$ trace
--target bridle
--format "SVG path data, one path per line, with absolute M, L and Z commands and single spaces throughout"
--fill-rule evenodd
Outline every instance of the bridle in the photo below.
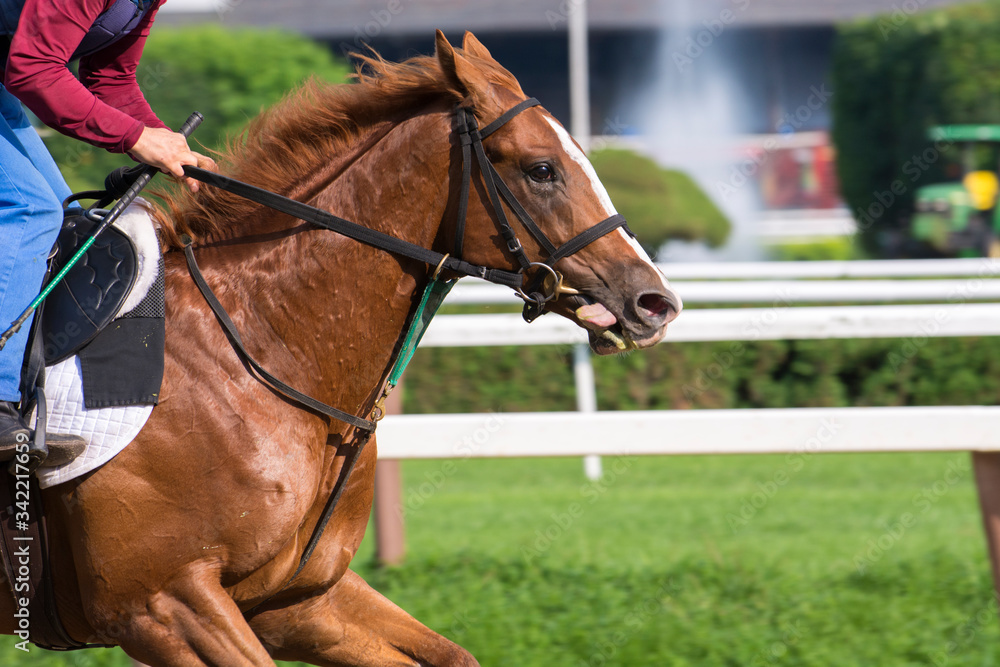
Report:
M 523 314 L 526 321 L 531 322 L 543 313 L 548 303 L 563 294 L 579 294 L 575 290 L 564 285 L 562 275 L 553 268 L 558 261 L 575 253 L 619 227 L 632 235 L 623 216 L 616 213 L 557 247 L 534 221 L 503 180 L 486 154 L 483 141 L 522 112 L 540 104 L 536 98 L 529 98 L 516 105 L 480 130 L 473 109 L 462 106 L 457 108 L 455 130 L 459 138 L 462 152 L 462 177 L 454 246 L 455 256 L 461 258 L 462 254 L 473 161 L 477 165 L 483 178 L 494 215 L 494 220 L 508 250 L 518 262 L 522 277 L 534 268 L 539 270 L 538 275 L 525 287 L 514 288 L 525 303 Z M 524 227 L 538 243 L 547 256 L 542 262 L 533 262 L 528 258 L 516 233 L 508 220 L 503 204 L 507 204 Z
M 303 203 L 197 167 L 185 166 L 186 175 L 253 201 L 385 251 L 425 262 L 440 274 L 444 270 L 511 287 L 525 302 L 524 317 L 530 323 L 544 312 L 547 304 L 563 294 L 576 294 L 575 290 L 563 285 L 562 276 L 553 267 L 560 260 L 572 255 L 614 230 L 621 228 L 634 237 L 623 216 L 614 214 L 557 247 L 539 227 L 503 180 L 486 154 L 483 141 L 524 111 L 541 104 L 534 97 L 520 102 L 480 130 L 472 107 L 457 106 L 454 130 L 460 140 L 462 172 L 453 253 L 442 254 L 357 224 Z M 480 266 L 462 260 L 473 165 L 477 167 L 483 179 L 498 230 L 519 266 L 517 271 Z M 516 217 L 548 256 L 541 262 L 530 261 L 506 213 L 503 203 L 508 205 Z M 528 271 L 538 270 L 536 277 L 525 284 Z
M 529 323 L 545 312 L 546 306 L 562 294 L 579 294 L 576 290 L 564 285 L 562 275 L 553 268 L 555 264 L 618 228 L 632 235 L 623 216 L 614 214 L 557 247 L 537 225 L 503 180 L 486 154 L 483 141 L 527 109 L 541 105 L 536 98 L 529 98 L 517 104 L 480 130 L 473 109 L 466 106 L 457 106 L 455 128 L 461 149 L 462 171 L 453 254 L 437 252 L 331 214 L 315 207 L 228 177 L 191 166 L 184 166 L 185 175 L 373 247 L 424 262 L 434 268 L 432 285 L 444 270 L 512 287 L 525 302 L 523 316 Z M 296 390 L 266 371 L 246 350 L 237 329 L 201 274 L 194 256 L 192 239 L 184 236 L 184 250 L 191 275 L 223 327 L 237 353 L 254 371 L 260 380 L 301 407 L 322 413 L 349 424 L 369 434 L 374 432 L 377 419 L 365 419 L 330 406 Z M 475 265 L 461 259 L 470 197 L 472 168 L 476 164 L 486 187 L 498 230 L 520 268 L 516 271 Z M 544 261 L 536 262 L 529 259 L 504 210 L 503 202 L 507 204 L 521 223 L 548 254 Z M 536 267 L 540 272 L 525 286 L 526 272 Z M 413 338 L 413 322 L 407 339 Z M 398 366 L 399 357 L 392 364 Z
M 537 225 L 500 176 L 486 154 L 483 141 L 525 110 L 540 104 L 531 97 L 519 103 L 480 130 L 473 109 L 457 106 L 455 127 L 462 153 L 462 176 L 457 213 L 454 254 L 443 254 L 358 224 L 306 204 L 248 184 L 192 166 L 184 167 L 186 175 L 273 209 L 388 252 L 424 262 L 434 269 L 431 281 L 410 324 L 402 347 L 395 359 L 372 418 L 366 419 L 330 406 L 295 389 L 269 373 L 246 350 L 236 327 L 202 275 L 195 259 L 192 239 L 184 237 L 184 251 L 190 274 L 222 326 L 241 360 L 252 369 L 257 379 L 302 408 L 321 413 L 354 426 L 358 431 L 357 445 L 348 452 L 320 518 L 304 550 L 295 572 L 282 589 L 287 588 L 308 562 L 330 518 L 363 447 L 373 433 L 381 416 L 381 404 L 405 367 L 427 324 L 455 280 L 443 281 L 438 278 L 444 270 L 512 287 L 525 302 L 524 317 L 529 323 L 545 311 L 547 304 L 561 295 L 579 293 L 563 284 L 562 276 L 553 267 L 558 261 L 575 253 L 614 230 L 621 228 L 631 235 L 623 216 L 616 213 L 557 247 Z M 469 204 L 473 163 L 477 166 L 485 184 L 498 230 L 519 266 L 517 271 L 475 265 L 461 259 Z M 548 256 L 543 261 L 533 262 L 527 256 L 516 232 L 508 220 L 503 204 L 507 204 Z M 525 286 L 526 273 L 534 268 L 540 272 Z M 250 614 L 261 605 L 262 601 L 244 613 Z

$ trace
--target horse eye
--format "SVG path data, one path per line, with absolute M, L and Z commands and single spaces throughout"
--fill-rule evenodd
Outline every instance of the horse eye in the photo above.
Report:
M 529 170 L 528 174 L 535 182 L 552 182 L 555 178 L 555 170 L 548 164 L 540 164 L 533 167 Z

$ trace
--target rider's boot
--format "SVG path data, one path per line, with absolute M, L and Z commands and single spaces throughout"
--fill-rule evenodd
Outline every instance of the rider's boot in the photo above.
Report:
M 21 417 L 14 403 L 4 401 L 0 401 L 0 462 L 10 461 L 15 456 L 17 444 L 28 443 L 34 434 Z M 86 441 L 75 435 L 52 433 L 47 432 L 45 438 L 46 445 L 49 453 L 41 467 L 53 467 L 70 462 L 82 453 L 86 446 Z

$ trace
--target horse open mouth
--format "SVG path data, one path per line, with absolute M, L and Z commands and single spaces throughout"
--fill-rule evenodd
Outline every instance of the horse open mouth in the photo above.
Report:
M 578 298 L 585 303 L 578 307 L 574 312 L 579 323 L 588 330 L 591 348 L 599 354 L 611 354 L 636 349 L 632 340 L 624 330 L 618 317 L 603 304 L 588 297 L 582 295 Z
M 572 297 L 575 317 L 580 325 L 588 330 L 590 346 L 597 353 L 603 355 L 614 354 L 648 347 L 658 342 L 664 335 L 668 324 L 680 310 L 680 304 L 664 295 L 651 293 L 638 296 L 633 307 L 638 315 L 627 319 L 618 308 L 618 314 L 599 300 L 583 294 Z

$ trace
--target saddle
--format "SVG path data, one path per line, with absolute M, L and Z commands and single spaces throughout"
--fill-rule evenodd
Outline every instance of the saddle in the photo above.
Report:
M 110 225 L 95 241 L 46 299 L 40 320 L 40 334 L 46 366 L 52 366 L 74 355 L 79 357 L 83 381 L 85 407 L 89 409 L 116 406 L 157 404 L 163 373 L 164 333 L 165 310 L 162 260 L 156 247 L 145 251 L 157 257 L 142 257 L 132 238 L 116 225 Z M 52 275 L 56 274 L 91 235 L 100 222 L 74 209 L 67 212 L 54 252 Z M 146 294 L 132 294 L 140 282 Z M 140 281 L 140 272 L 156 274 Z
M 136 282 L 137 251 L 131 239 L 117 227 L 111 225 L 94 243 L 80 261 L 74 265 L 48 296 L 43 313 L 41 328 L 45 365 L 51 366 L 75 354 L 96 338 L 117 314 Z M 79 209 L 70 209 L 65 212 L 64 222 L 54 249 L 50 275 L 55 275 L 67 263 L 77 250 L 93 233 L 99 223 L 82 214 Z

